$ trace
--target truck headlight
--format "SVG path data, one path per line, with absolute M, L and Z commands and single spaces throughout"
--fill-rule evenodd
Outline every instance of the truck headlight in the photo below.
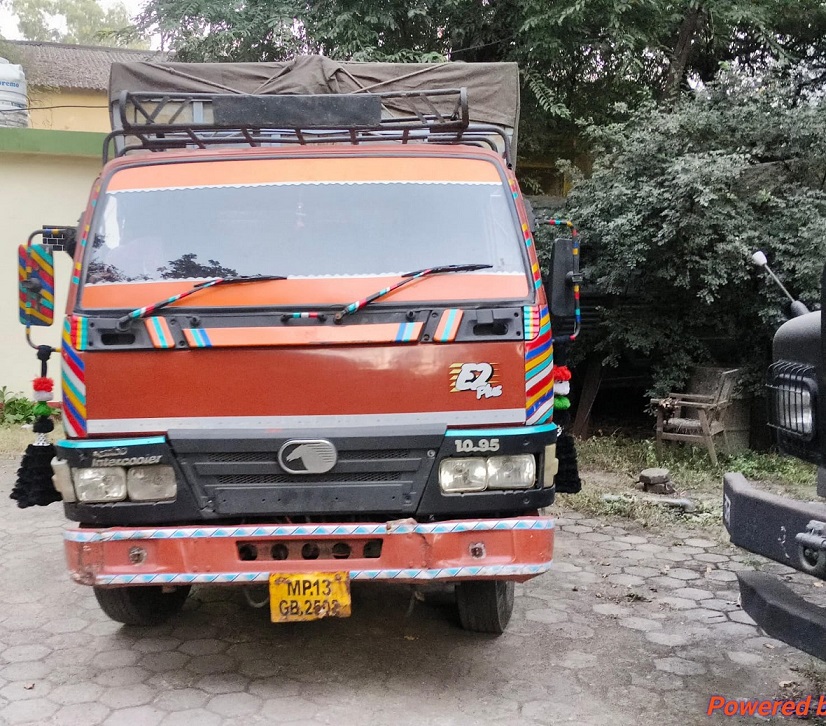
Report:
M 487 460 L 487 488 L 492 489 L 525 489 L 533 487 L 536 477 L 536 469 L 535 456 L 528 454 L 523 455 L 501 456 L 492 457 Z
M 783 391 L 783 400 L 778 407 L 777 424 L 780 428 L 805 436 L 811 435 L 813 431 L 814 418 L 811 392 L 806 389 L 792 389 L 788 388 Z
M 120 466 L 100 468 L 81 468 L 73 470 L 73 478 L 75 491 L 80 502 L 103 502 L 120 501 L 126 498 L 126 470 Z
M 440 487 L 444 493 L 456 493 L 479 492 L 489 489 L 505 490 L 510 489 L 527 489 L 534 486 L 536 478 L 536 462 L 533 454 L 498 456 L 487 458 L 447 458 L 440 463 L 439 474 Z
M 439 474 L 439 481 L 441 489 L 446 493 L 476 492 L 484 491 L 487 485 L 487 473 L 486 460 L 482 458 L 447 458 L 440 463 Z
M 130 500 L 137 501 L 156 501 L 174 499 L 177 493 L 177 482 L 173 467 L 165 465 L 132 466 L 127 470 L 126 479 L 126 488 Z

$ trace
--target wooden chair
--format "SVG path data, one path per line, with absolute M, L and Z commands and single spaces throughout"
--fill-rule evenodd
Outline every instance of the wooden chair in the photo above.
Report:
M 704 445 L 714 466 L 718 464 L 714 441 L 714 435 L 722 434 L 725 447 L 729 448 L 723 416 L 726 409 L 731 404 L 735 385 L 740 370 L 734 369 L 720 372 L 716 390 L 709 395 L 686 393 L 670 393 L 663 399 L 651 399 L 651 404 L 656 407 L 657 420 L 656 425 L 656 447 L 658 459 L 662 454 L 662 441 L 679 441 Z M 696 417 L 684 415 L 686 411 L 696 412 Z

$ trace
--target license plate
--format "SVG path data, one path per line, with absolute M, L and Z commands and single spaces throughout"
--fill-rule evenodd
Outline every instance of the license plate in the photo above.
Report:
M 351 613 L 351 599 L 348 572 L 326 572 L 328 573 L 271 574 L 269 578 L 270 606 L 272 622 L 308 621 L 328 617 L 349 617 Z

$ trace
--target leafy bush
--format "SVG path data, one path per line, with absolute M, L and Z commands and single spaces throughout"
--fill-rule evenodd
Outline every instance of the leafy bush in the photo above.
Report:
M 36 403 L 19 393 L 10 393 L 5 386 L 0 388 L 0 403 L 2 403 L 2 408 L 0 411 L 0 425 L 16 425 L 32 423 L 34 419 L 34 415 L 33 410 Z
M 649 105 L 631 114 L 628 122 L 584 129 L 595 148 L 593 174 L 587 179 L 579 179 L 570 195 L 567 214 L 577 222 L 584 239 L 583 260 L 588 281 L 600 292 L 612 295 L 617 303 L 605 311 L 605 328 L 579 348 L 600 350 L 610 364 L 629 348 L 651 358 L 655 364 L 653 393 L 680 389 L 695 365 L 712 361 L 750 368 L 753 382 L 761 379 L 769 357 L 771 337 L 783 318 L 783 300 L 776 287 L 749 263 L 750 253 L 761 248 L 788 288 L 810 306 L 819 299 L 819 280 L 826 254 L 826 104 L 799 94 L 779 76 L 756 79 L 729 72 L 715 85 L 692 94 L 670 110 Z

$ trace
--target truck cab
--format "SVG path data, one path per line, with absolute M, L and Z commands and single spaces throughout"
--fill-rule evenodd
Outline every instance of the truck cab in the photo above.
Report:
M 73 526 L 64 533 L 68 567 L 75 581 L 92 586 L 105 613 L 124 624 L 156 623 L 178 611 L 192 584 L 266 586 L 275 622 L 350 614 L 349 582 L 454 583 L 461 624 L 469 630 L 502 633 L 513 608 L 513 585 L 547 571 L 552 561 L 554 522 L 539 512 L 554 500 L 555 451 L 553 342 L 549 307 L 524 201 L 512 170 L 507 136 L 467 121 L 466 98 L 458 91 L 458 118 L 419 116 L 403 122 L 370 116 L 383 102 L 370 94 L 351 107 L 338 98 L 323 108 L 309 95 L 285 106 L 283 96 L 242 96 L 238 107 L 220 94 L 121 94 L 114 157 L 106 162 L 78 228 L 60 356 L 65 437 L 56 444 L 54 483 Z M 555 262 L 557 314 L 574 314 L 576 247 L 561 243 Z M 196 122 L 175 115 L 196 102 L 214 109 L 212 120 Z

